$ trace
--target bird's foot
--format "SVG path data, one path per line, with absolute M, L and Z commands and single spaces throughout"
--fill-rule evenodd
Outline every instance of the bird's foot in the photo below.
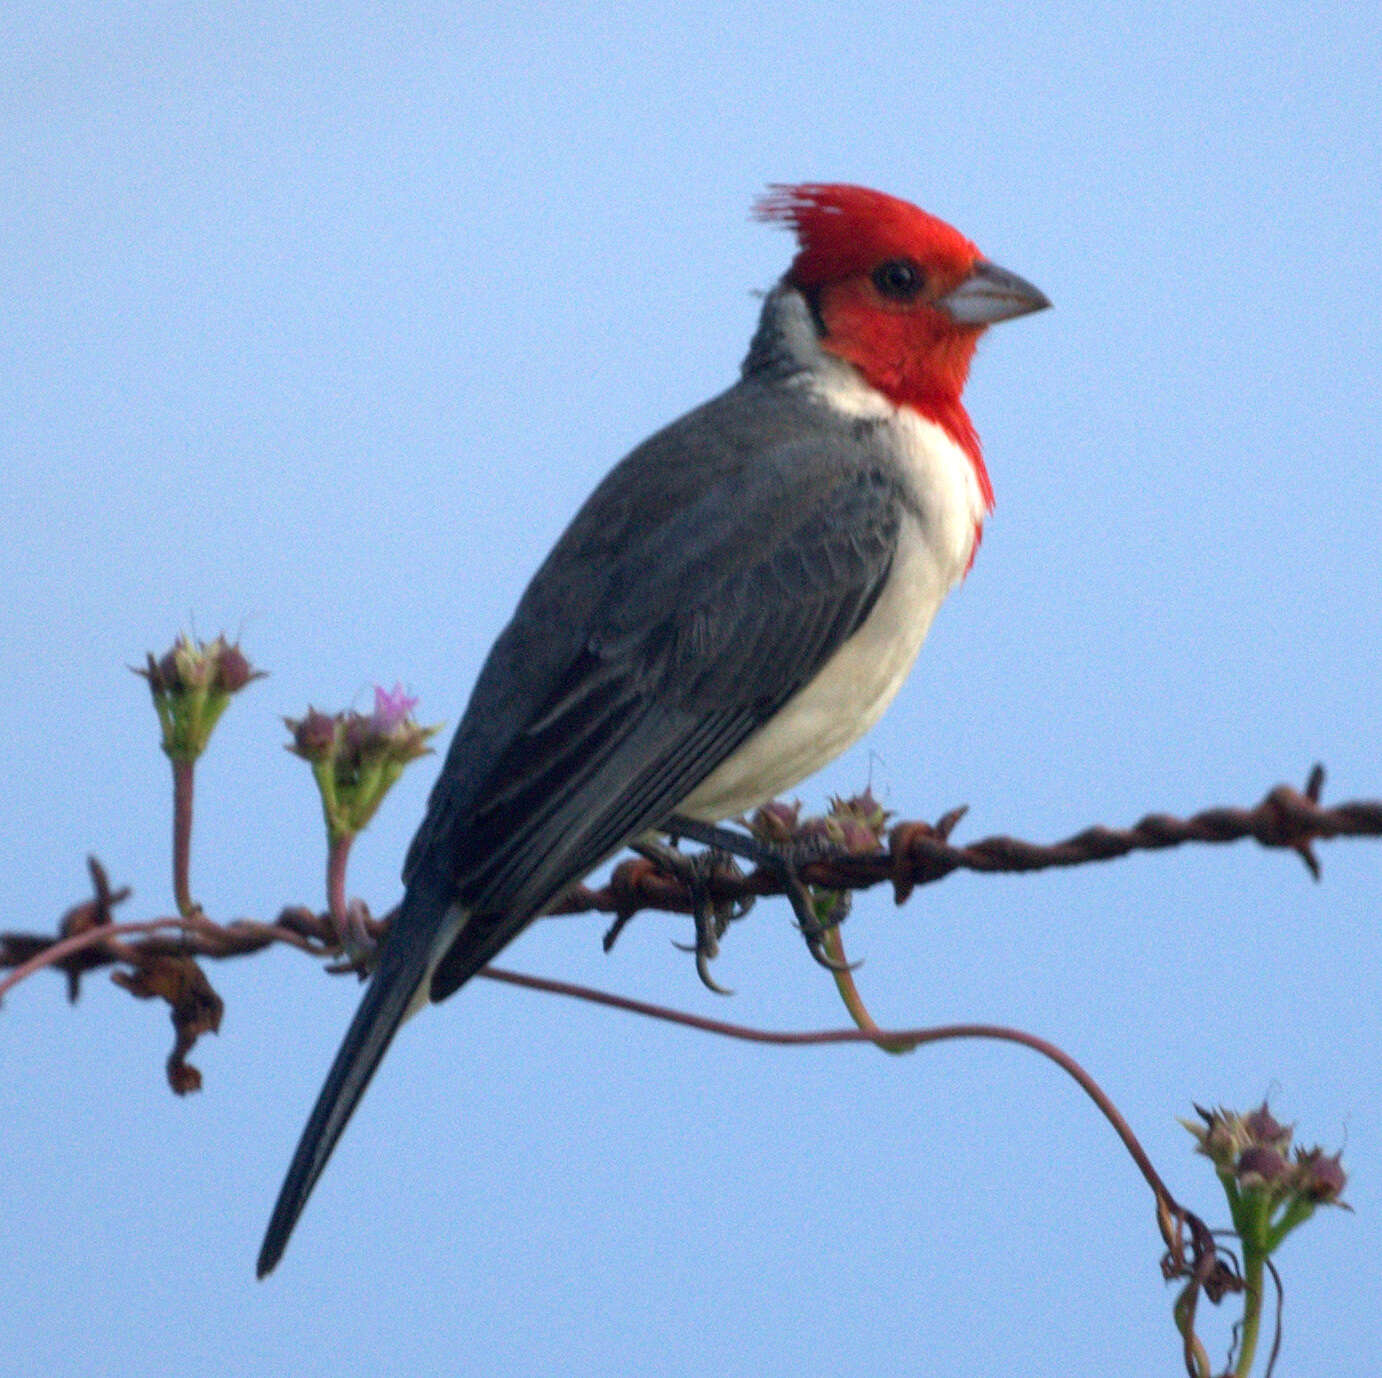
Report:
M 680 949 L 694 953 L 697 973 L 703 984 L 716 994 L 729 995 L 733 992 L 721 986 L 710 974 L 708 963 L 718 955 L 720 941 L 729 923 L 747 913 L 753 901 L 729 901 L 715 898 L 714 883 L 717 876 L 741 877 L 741 873 L 727 850 L 712 846 L 704 854 L 688 855 L 663 844 L 646 840 L 633 845 L 636 851 L 682 881 L 690 894 L 692 915 L 695 927 L 695 940 L 692 945 L 676 944 Z
M 672 837 L 685 837 L 720 852 L 736 855 L 775 875 L 781 882 L 811 956 L 820 965 L 835 973 L 852 970 L 859 963 L 841 964 L 825 952 L 824 937 L 848 915 L 851 897 L 847 891 L 827 891 L 818 900 L 803 880 L 800 872 L 813 863 L 849 854 L 846 849 L 825 836 L 812 835 L 795 837 L 785 842 L 770 841 L 751 834 L 675 815 L 665 827 Z M 820 902 L 828 897 L 828 904 Z
M 781 873 L 785 890 L 809 952 L 818 964 L 834 973 L 850 972 L 862 963 L 839 962 L 827 952 L 825 946 L 826 936 L 839 926 L 850 912 L 852 897 L 849 891 L 822 891 L 814 894 L 801 878 L 800 870 L 813 862 L 829 858 L 835 854 L 831 849 L 822 853 L 818 846 L 813 845 L 805 849 L 808 854 L 801 858 L 791 857 L 781 861 Z

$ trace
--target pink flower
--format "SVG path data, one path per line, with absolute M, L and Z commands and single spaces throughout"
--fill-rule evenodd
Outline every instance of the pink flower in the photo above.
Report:
M 374 727 L 381 733 L 387 734 L 406 721 L 418 702 L 418 698 L 408 696 L 401 683 L 396 682 L 392 691 L 387 691 L 380 686 L 375 686 Z

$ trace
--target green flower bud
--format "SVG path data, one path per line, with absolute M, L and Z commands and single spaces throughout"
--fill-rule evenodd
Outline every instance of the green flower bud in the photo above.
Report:
M 174 760 L 194 761 L 204 750 L 216 724 L 233 694 L 264 673 L 253 669 L 237 644 L 228 643 L 223 635 L 208 643 L 200 643 L 183 633 L 168 652 L 156 660 L 151 653 L 147 655 L 145 668 L 134 670 L 148 681 L 162 731 L 162 749 Z
M 407 763 L 432 750 L 427 743 L 442 725 L 421 726 L 410 717 L 417 700 L 406 697 L 398 685 L 392 693 L 376 688 L 374 713 L 364 715 L 355 710 L 329 715 L 312 708 L 302 719 L 284 718 L 293 738 L 287 749 L 309 761 L 318 785 L 330 840 L 354 835 L 367 825 Z

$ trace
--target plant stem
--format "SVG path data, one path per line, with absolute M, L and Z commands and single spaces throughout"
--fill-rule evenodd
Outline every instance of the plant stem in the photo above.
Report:
M 326 881 L 328 909 L 339 941 L 343 947 L 349 947 L 347 922 L 348 918 L 345 880 L 348 858 L 355 834 L 347 832 L 333 833 L 329 842 Z
M 173 889 L 176 906 L 181 916 L 190 917 L 200 910 L 190 893 L 190 849 L 193 813 L 195 758 L 171 756 L 174 786 L 173 846 Z
M 1263 1296 L 1265 1254 L 1245 1238 L 1243 1245 L 1244 1312 L 1240 1351 L 1233 1378 L 1247 1378 L 1252 1369 L 1259 1336 Z
M 882 1031 L 873 1019 L 859 993 L 848 965 L 839 927 L 827 929 L 822 938 L 822 946 L 836 967 L 832 973 L 837 989 L 850 1016 L 858 1028 L 870 1033 L 881 1035 Z M 904 1040 L 890 1041 L 879 1037 L 877 1045 L 880 1049 L 891 1054 L 900 1054 L 915 1051 L 915 1043 Z

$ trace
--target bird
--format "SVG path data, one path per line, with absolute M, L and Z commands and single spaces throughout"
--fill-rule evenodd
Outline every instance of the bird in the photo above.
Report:
M 797 249 L 783 277 L 768 291 L 737 382 L 635 447 L 596 487 L 535 574 L 483 665 L 403 866 L 404 896 L 284 1179 L 257 1261 L 261 1279 L 277 1265 L 310 1194 L 402 1021 L 417 1009 L 450 996 L 580 879 L 628 843 L 686 820 L 709 825 L 735 818 L 790 789 L 841 753 L 875 723 L 907 677 L 941 601 L 968 573 L 994 500 L 992 486 L 962 395 L 978 340 L 988 326 L 1050 306 L 1037 287 L 988 260 L 961 232 L 905 200 L 854 184 L 772 184 L 753 206 L 757 218 L 793 232 Z

